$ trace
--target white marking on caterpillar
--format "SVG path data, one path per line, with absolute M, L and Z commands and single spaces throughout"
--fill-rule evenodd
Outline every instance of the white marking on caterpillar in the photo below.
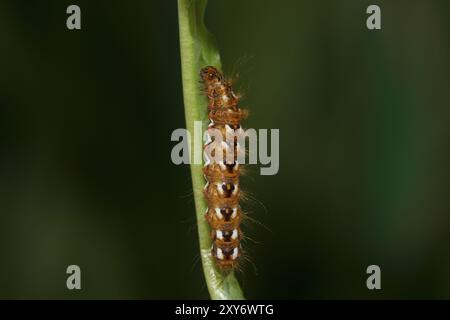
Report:
M 223 219 L 223 214 L 222 216 L 221 209 L 219 208 L 215 208 L 216 215 L 219 219 Z
M 233 250 L 232 259 L 233 260 L 237 259 L 238 255 L 238 249 L 236 246 Z
M 217 248 L 216 254 L 218 259 L 221 260 L 225 259 L 224 258 L 222 250 L 219 248 Z
M 234 187 L 235 187 L 233 191 L 232 190 L 232 194 L 236 194 L 238 190 L 239 184 L 235 184 Z
M 207 145 L 212 142 L 211 136 L 207 130 L 205 134 L 206 137 L 204 145 Z
M 207 154 L 206 153 L 206 152 L 203 153 L 204 161 L 204 167 L 208 166 L 209 164 L 210 166 L 210 162 L 211 162 Z
M 223 195 L 224 193 L 224 192 L 222 188 L 223 183 L 216 183 L 217 189 L 219 193 L 219 194 Z

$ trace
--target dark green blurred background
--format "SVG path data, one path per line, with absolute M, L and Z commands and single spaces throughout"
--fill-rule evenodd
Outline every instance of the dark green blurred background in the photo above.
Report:
M 207 10 L 207 25 L 218 41 L 227 75 L 240 74 L 238 87 L 245 96 L 243 103 L 252 113 L 245 127 L 280 128 L 280 170 L 277 176 L 260 176 L 256 166 L 242 186 L 267 207 L 249 201 L 246 205 L 253 217 L 270 228 L 270 232 L 254 223 L 248 226 L 247 235 L 264 244 L 246 243 L 258 275 L 249 264 L 240 278 L 247 298 L 450 298 L 450 147 L 450 2 L 446 0 L 363 1 L 359 0 L 259 1 L 211 0 Z M 171 131 L 184 126 L 176 1 L 32 1 L 0 0 L 0 298 L 209 298 L 198 259 L 198 246 L 189 168 L 170 163 Z M 77 263 L 82 269 L 82 291 L 66 290 L 66 266 Z M 366 266 L 377 263 L 382 269 L 382 291 L 366 290 Z M 66 30 L 66 7 L 70 4 L 78 4 L 82 11 L 82 31 Z M 377 3 L 382 9 L 382 31 L 366 30 L 366 7 Z

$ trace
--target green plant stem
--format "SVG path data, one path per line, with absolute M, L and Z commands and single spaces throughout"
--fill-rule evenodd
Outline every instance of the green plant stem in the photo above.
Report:
M 178 8 L 182 78 L 185 114 L 187 129 L 194 138 L 194 121 L 202 121 L 205 127 L 207 120 L 207 104 L 206 99 L 201 93 L 199 83 L 199 73 L 201 68 L 209 65 L 221 68 L 220 56 L 213 38 L 204 25 L 203 17 L 208 0 L 178 0 Z M 201 260 L 208 290 L 212 299 L 244 299 L 241 288 L 233 273 L 222 273 L 217 267 L 211 253 L 212 243 L 209 226 L 204 216 L 207 205 L 203 192 L 205 183 L 201 164 L 191 164 L 191 171 L 198 229 Z M 191 139 L 190 150 L 194 149 L 193 139 Z

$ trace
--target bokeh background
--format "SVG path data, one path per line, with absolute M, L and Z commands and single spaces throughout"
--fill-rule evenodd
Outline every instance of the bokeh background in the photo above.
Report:
M 251 113 L 245 127 L 280 129 L 280 172 L 274 176 L 260 176 L 256 165 L 242 185 L 257 200 L 244 204 L 269 231 L 255 223 L 247 226 L 247 234 L 263 244 L 246 243 L 257 272 L 248 263 L 239 277 L 247 298 L 314 298 L 450 298 L 450 145 L 450 2 L 446 0 L 365 1 L 361 0 L 304 0 L 266 1 L 211 0 L 207 10 L 206 23 L 218 40 L 226 75 L 239 75 L 238 86 Z M 208 298 L 199 259 L 189 167 L 171 164 L 171 131 L 184 126 L 176 1 L 113 0 L 83 1 L 32 1 L 0 0 L 0 298 L 16 299 L 31 298 L 124 298 L 129 299 Z M 372 3 L 382 6 L 382 32 L 366 30 L 366 7 Z M 82 291 L 66 290 L 66 266 L 77 263 L 82 269 Z M 67 5 L 78 4 L 82 11 L 82 31 L 70 31 L 65 28 Z M 382 291 L 366 290 L 366 268 L 375 263 L 382 269 Z

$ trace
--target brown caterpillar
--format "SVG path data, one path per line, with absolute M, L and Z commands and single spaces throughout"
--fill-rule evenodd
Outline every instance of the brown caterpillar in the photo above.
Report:
M 238 107 L 239 98 L 233 91 L 230 84 L 216 68 L 209 66 L 202 69 L 200 73 L 205 93 L 209 101 L 208 106 L 210 123 L 207 130 L 207 140 L 204 145 L 204 153 L 205 163 L 203 171 L 207 181 L 204 191 L 208 206 L 205 216 L 210 226 L 213 244 L 211 253 L 217 263 L 222 270 L 230 270 L 237 266 L 238 258 L 242 255 L 241 244 L 242 234 L 240 226 L 243 215 L 239 202 L 242 194 L 239 187 L 239 180 L 241 169 L 238 160 L 238 154 L 244 150 L 239 150 L 238 138 L 244 133 L 241 127 L 240 122 L 247 117 L 247 111 L 243 110 Z M 222 137 L 226 137 L 227 132 L 231 132 L 234 136 L 232 143 L 219 142 L 211 139 L 210 131 L 221 131 Z M 215 161 L 209 159 L 205 149 L 212 146 L 217 147 L 215 151 L 220 150 L 224 156 Z M 233 151 L 233 157 L 227 158 L 228 151 Z

